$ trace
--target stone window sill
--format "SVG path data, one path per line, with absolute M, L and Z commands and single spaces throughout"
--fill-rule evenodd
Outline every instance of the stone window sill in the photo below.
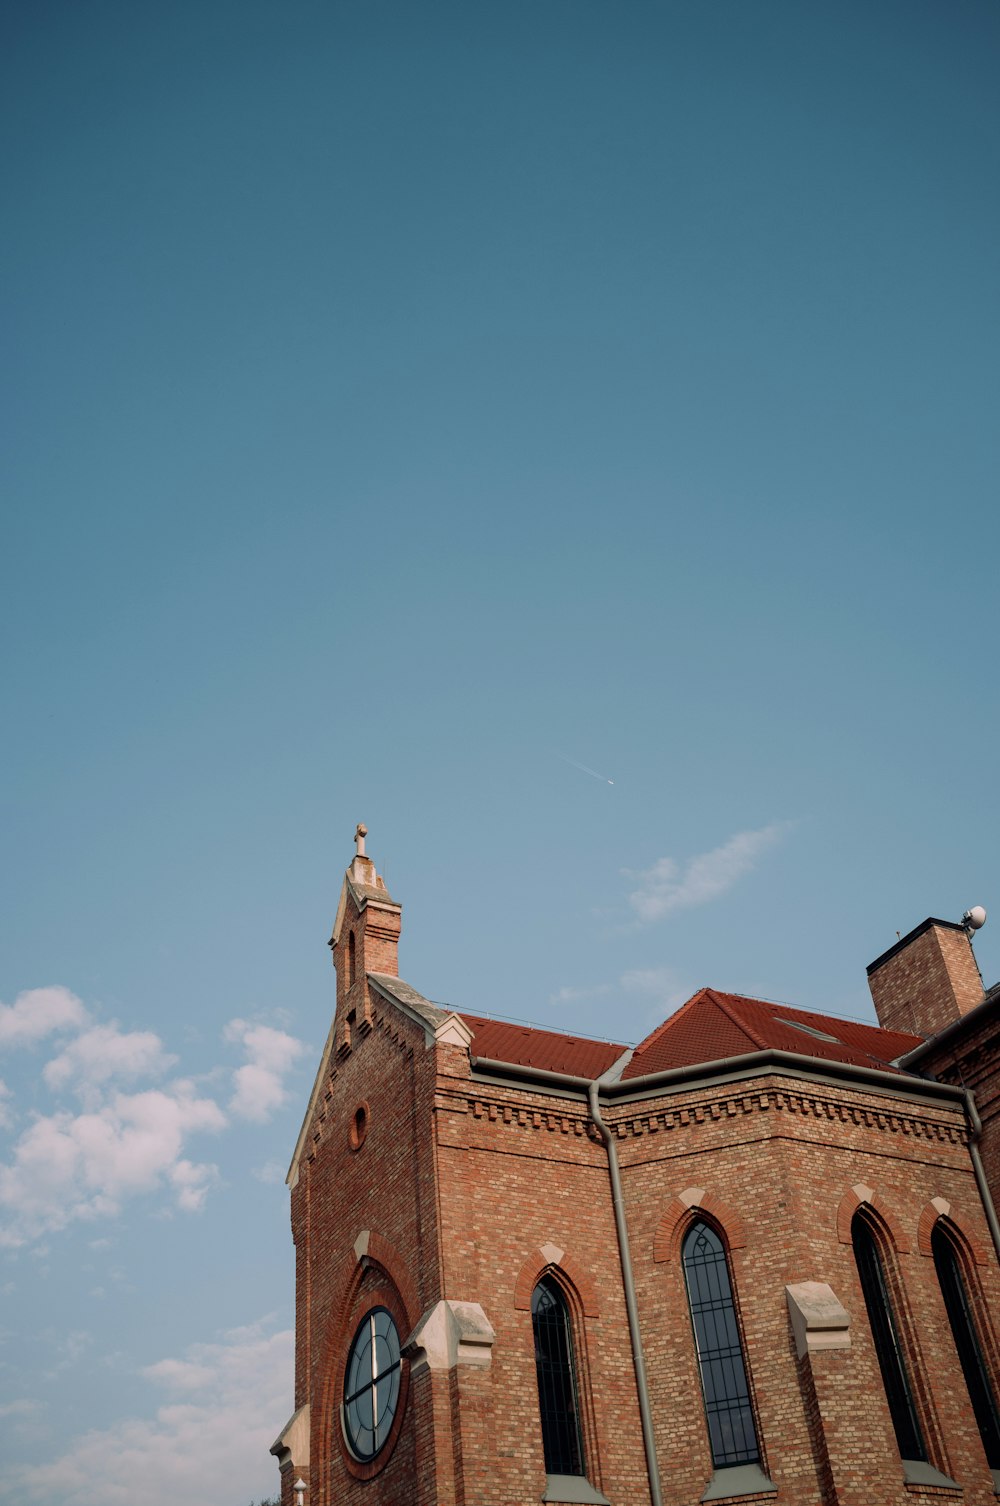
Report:
M 957 1491 L 963 1489 L 956 1482 L 925 1462 L 903 1459 L 902 1463 L 904 1479 L 908 1486 L 926 1486 Z
M 701 1502 L 710 1502 L 742 1496 L 777 1493 L 777 1488 L 756 1463 L 716 1470 L 701 1498 Z
M 560 1503 L 560 1506 L 610 1506 L 608 1499 L 583 1476 L 563 1475 L 548 1475 L 545 1490 L 541 1499 L 545 1503 Z

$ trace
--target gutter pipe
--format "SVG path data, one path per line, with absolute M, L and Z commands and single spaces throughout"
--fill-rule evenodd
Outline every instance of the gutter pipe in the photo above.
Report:
M 607 1152 L 612 1189 L 613 1204 L 639 1404 L 640 1415 L 652 1506 L 663 1506 L 662 1495 L 638 1314 L 638 1309 L 624 1209 L 622 1186 L 616 1148 L 612 1136 L 599 1111 L 598 1096 L 602 1080 L 598 1077 L 588 1084 L 588 1100 L 591 1118 L 603 1141 Z
M 969 1150 L 974 1173 L 997 1258 L 1000 1260 L 1000 1223 L 990 1189 L 986 1177 L 979 1149 L 983 1126 L 975 1101 L 974 1094 L 971 1090 L 963 1087 L 962 1092 L 970 1130 Z
M 641 1335 L 617 1150 L 611 1133 L 600 1113 L 597 1098 L 602 1087 L 606 1090 L 613 1085 L 609 1080 L 611 1074 L 620 1069 L 619 1061 L 602 1077 L 589 1079 L 487 1058 L 473 1058 L 473 1065 L 477 1070 L 499 1073 L 505 1076 L 520 1076 L 528 1080 L 572 1090 L 587 1097 L 590 1115 L 606 1149 L 612 1189 L 612 1198 L 639 1406 L 640 1418 L 652 1506 L 663 1506 L 663 1502 Z
M 614 1082 L 597 1079 L 604 1100 L 629 1095 L 642 1096 L 647 1090 L 681 1085 L 692 1080 L 700 1082 L 731 1080 L 753 1075 L 768 1067 L 791 1069 L 813 1078 L 823 1074 L 864 1083 L 912 1096 L 916 1083 L 923 1094 L 953 1101 L 961 1098 L 963 1090 L 953 1085 L 913 1076 L 775 1049 L 767 1049 L 736 1056 L 669 1069 Z M 472 1057 L 473 1069 L 485 1073 L 546 1083 L 583 1094 L 590 1092 L 590 1079 L 568 1075 L 544 1069 L 482 1057 Z
M 967 1032 L 971 1034 L 971 1027 L 977 1024 L 991 1012 L 991 1006 L 995 1007 L 998 1001 L 995 988 L 991 988 L 979 1004 L 946 1025 L 939 1031 L 929 1036 L 917 1046 L 897 1059 L 899 1064 L 909 1070 L 916 1070 L 916 1064 L 926 1056 L 932 1054 L 961 1034 Z

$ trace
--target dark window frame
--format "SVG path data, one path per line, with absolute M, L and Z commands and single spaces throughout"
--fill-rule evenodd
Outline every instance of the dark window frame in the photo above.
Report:
M 580 1382 L 570 1303 L 560 1282 L 548 1271 L 537 1282 L 532 1293 L 531 1308 L 538 1400 L 546 1473 L 550 1476 L 587 1477 Z
M 874 1349 L 883 1383 L 883 1388 L 901 1460 L 930 1464 L 926 1433 L 917 1403 L 917 1395 L 911 1379 L 908 1350 L 894 1302 L 880 1240 L 872 1223 L 861 1211 L 851 1221 L 851 1242 Z
M 728 1248 L 723 1232 L 702 1215 L 688 1228 L 681 1243 L 681 1262 L 713 1469 L 722 1470 L 764 1464 L 750 1374 Z
M 393 1425 L 403 1402 L 401 1341 L 394 1314 L 383 1304 L 378 1304 L 366 1312 L 355 1329 L 345 1362 L 341 1414 L 344 1435 L 351 1453 L 358 1462 L 365 1465 L 375 1460 L 393 1437 Z M 382 1313 L 389 1320 L 387 1333 L 381 1336 L 395 1358 L 383 1371 L 377 1371 L 376 1352 L 377 1320 Z M 349 1391 L 352 1365 L 357 1354 L 360 1358 L 365 1352 L 372 1356 L 371 1372 L 361 1384 Z M 351 1416 L 351 1407 L 372 1393 L 371 1407 L 372 1427 L 362 1426 L 360 1405 L 357 1418 Z M 385 1413 L 375 1416 L 379 1401 L 379 1386 L 387 1377 L 391 1377 Z M 372 1432 L 372 1445 L 368 1449 L 360 1444 L 361 1432 Z M 368 1343 L 364 1342 L 366 1328 Z
M 975 1298 L 980 1294 L 973 1290 L 968 1262 L 958 1241 L 944 1221 L 938 1219 L 931 1233 L 931 1250 L 941 1294 L 975 1418 L 989 1466 L 994 1471 L 1000 1470 L 1000 1413 L 984 1346 L 975 1315 Z

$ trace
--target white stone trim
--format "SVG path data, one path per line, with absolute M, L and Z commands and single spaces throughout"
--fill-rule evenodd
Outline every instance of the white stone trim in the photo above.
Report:
M 823 1282 L 808 1281 L 785 1286 L 787 1301 L 798 1357 L 824 1350 L 850 1347 L 850 1316 L 828 1284 Z
M 436 1303 L 423 1315 L 402 1347 L 402 1351 L 410 1360 L 411 1374 L 416 1375 L 423 1370 L 450 1370 L 461 1364 L 475 1368 L 488 1368 L 491 1362 L 491 1350 L 497 1334 L 479 1303 L 443 1300 Z
M 307 1402 L 295 1412 L 271 1448 L 270 1453 L 277 1456 L 280 1469 L 290 1459 L 296 1469 L 303 1467 L 308 1468 L 310 1461 L 310 1406 Z

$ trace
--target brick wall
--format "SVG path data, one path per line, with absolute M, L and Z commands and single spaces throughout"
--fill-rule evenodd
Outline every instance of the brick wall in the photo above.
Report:
M 968 934 L 961 926 L 929 920 L 869 968 L 868 982 L 881 1027 L 929 1037 L 983 1002 L 984 989 Z
M 900 1240 L 895 1255 L 905 1300 L 913 1310 L 914 1373 L 933 1377 L 926 1421 L 945 1441 L 934 1463 L 963 1482 L 967 1502 L 993 1500 L 993 1488 L 972 1419 L 931 1260 L 915 1250 L 920 1213 L 934 1196 L 950 1198 L 980 1239 L 988 1237 L 966 1150 L 961 1110 L 902 1106 L 897 1098 L 761 1077 L 751 1087 L 706 1099 L 691 1093 L 654 1101 L 648 1115 L 634 1108 L 615 1110 L 629 1227 L 668 1504 L 697 1501 L 711 1472 L 679 1254 L 682 1230 L 703 1206 L 730 1240 L 730 1256 L 766 1465 L 782 1502 L 809 1503 L 828 1498 L 857 1506 L 914 1499 L 904 1483 L 867 1323 L 842 1204 L 846 1196 L 851 1213 L 860 1204 L 851 1187 L 868 1185 L 879 1213 Z M 819 1356 L 817 1383 L 804 1391 L 789 1326 L 784 1284 L 810 1280 L 828 1282 L 852 1316 L 851 1348 Z M 1000 1296 L 992 1266 L 985 1274 L 993 1311 Z M 680 1194 L 701 1188 L 705 1194 L 688 1210 Z M 824 1477 L 828 1491 L 831 1468 L 838 1495 L 824 1498 Z
M 440 1266 L 431 1111 L 434 1076 L 433 1053 L 426 1052 L 424 1030 L 367 989 L 363 973 L 357 973 L 354 987 L 340 989 L 333 1029 L 334 1047 L 319 1091 L 292 1194 L 292 1224 L 296 1250 L 296 1405 L 311 1404 L 311 1506 L 346 1506 L 353 1501 L 412 1501 L 418 1506 L 449 1498 L 436 1494 L 437 1452 L 434 1440 L 434 1409 L 426 1386 L 416 1384 L 406 1402 L 398 1440 L 377 1460 L 377 1480 L 365 1478 L 374 1472 L 356 1466 L 343 1442 L 337 1411 L 349 1345 L 362 1315 L 379 1302 L 391 1309 L 403 1339 L 440 1292 Z M 365 955 L 367 916 L 350 907 L 344 923 L 341 952 L 353 927 L 358 961 Z M 364 1112 L 363 1134 L 359 1135 L 358 1109 Z
M 364 986 L 363 976 L 338 996 L 332 1050 L 300 1156 L 291 1207 L 296 1254 L 296 1405 L 310 1403 L 312 1424 L 309 1506 L 535 1506 L 545 1486 L 530 1307 L 532 1286 L 546 1269 L 560 1282 L 571 1312 L 588 1476 L 615 1506 L 640 1506 L 650 1501 L 605 1148 L 590 1123 L 585 1099 L 523 1084 L 474 1080 L 467 1051 L 455 1044 L 430 1045 L 423 1026 Z M 962 1106 L 928 1097 L 918 1102 L 852 1085 L 769 1075 L 606 1106 L 620 1160 L 665 1506 L 695 1506 L 713 1474 L 679 1251 L 685 1228 L 704 1215 L 726 1239 L 764 1458 L 781 1506 L 889 1506 L 952 1499 L 983 1506 L 996 1501 L 930 1257 L 929 1233 L 942 1205 L 971 1253 L 974 1303 L 991 1363 L 996 1364 L 1000 1279 L 971 1168 Z M 441 1300 L 480 1303 L 495 1332 L 488 1366 L 416 1367 L 408 1380 L 396 1439 L 369 1467 L 357 1465 L 343 1443 L 337 1410 L 348 1347 L 361 1316 L 377 1302 L 394 1311 L 402 1339 Z M 850 1244 L 851 1218 L 860 1206 L 878 1228 L 932 1462 L 961 1485 L 962 1493 L 905 1486 Z M 786 1283 L 828 1282 L 851 1316 L 851 1347 L 798 1358 L 787 1314 Z M 367 920 L 354 909 L 344 918 L 362 944 Z M 977 1060 L 992 1083 L 997 1063 L 981 1046 Z M 983 1138 L 995 1172 L 1000 1151 Z M 360 1136 L 355 1112 L 364 1104 L 367 1118 Z
M 988 1006 L 984 1011 L 971 1017 L 961 1030 L 940 1043 L 931 1043 L 928 1051 L 921 1056 L 919 1069 L 923 1074 L 973 1090 L 983 1127 L 980 1151 L 985 1171 L 995 1202 L 1000 1203 L 1000 1044 L 994 1010 Z

